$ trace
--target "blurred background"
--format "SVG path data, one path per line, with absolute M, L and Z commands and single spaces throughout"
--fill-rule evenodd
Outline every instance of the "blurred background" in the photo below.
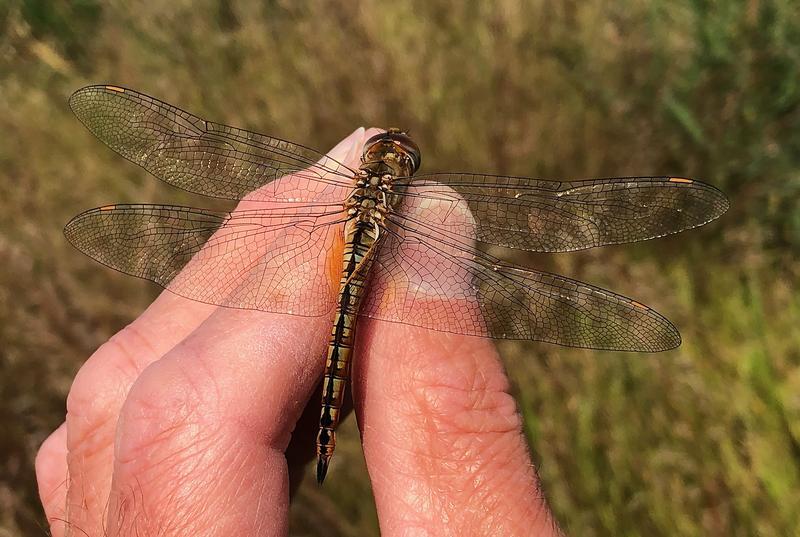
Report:
M 700 229 L 661 240 L 576 253 L 513 259 L 610 288 L 659 309 L 680 328 L 685 342 L 679 349 L 655 355 L 581 351 L 540 344 L 502 343 L 501 347 L 545 492 L 559 523 L 572 535 L 626 535 L 783 536 L 796 534 L 800 513 L 800 292 L 796 286 L 800 265 L 800 11 L 792 0 L 670 1 L 617 0 L 460 2 L 202 1 L 0 1 L 0 492 L 0 535 L 41 535 L 47 531 L 34 483 L 33 458 L 39 443 L 64 419 L 65 397 L 74 373 L 97 346 L 135 317 L 159 291 L 152 285 L 103 268 L 73 249 L 61 235 L 64 222 L 84 209 L 112 202 L 203 202 L 165 186 L 105 148 L 69 112 L 67 96 L 82 85 L 107 82 L 133 87 L 210 119 L 293 140 L 325 151 L 359 125 L 408 128 L 423 150 L 424 171 L 480 171 L 554 178 L 659 174 L 693 177 L 715 184 L 729 195 L 733 208 L 718 221 Z M 344 425 L 335 476 L 321 489 L 306 479 L 292 508 L 292 535 L 378 535 L 377 520 L 353 418 Z

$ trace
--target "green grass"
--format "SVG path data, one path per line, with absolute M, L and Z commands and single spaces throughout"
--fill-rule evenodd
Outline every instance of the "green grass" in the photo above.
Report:
M 0 534 L 44 534 L 31 463 L 38 444 L 62 419 L 71 375 L 92 350 L 142 310 L 156 290 L 92 263 L 67 245 L 60 228 L 76 212 L 108 202 L 180 201 L 185 198 L 106 150 L 72 118 L 65 100 L 73 90 L 87 83 L 112 82 L 133 87 L 214 119 L 326 149 L 358 125 L 408 127 L 422 148 L 425 170 L 474 170 L 559 178 L 661 173 L 697 177 L 727 191 L 733 207 L 721 220 L 701 230 L 645 244 L 556 256 L 515 257 L 628 294 L 661 310 L 679 325 L 685 342 L 679 350 L 652 356 L 568 350 L 546 345 L 502 344 L 545 489 L 558 520 L 571 535 L 791 535 L 800 525 L 800 298 L 796 285 L 800 271 L 800 12 L 791 0 L 709 2 L 623 1 L 457 3 L 401 2 L 256 2 L 138 3 L 129 12 L 94 0 L 52 2 L 8 0 L 0 4 L 0 302 Z M 339 458 L 358 471 L 338 473 L 323 490 L 305 484 L 293 509 L 294 535 L 377 535 L 376 519 L 354 425 L 348 422 Z

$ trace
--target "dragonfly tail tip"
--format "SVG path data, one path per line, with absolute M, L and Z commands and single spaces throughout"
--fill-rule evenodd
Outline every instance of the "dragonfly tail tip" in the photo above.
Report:
M 326 476 L 330 459 L 330 455 L 319 455 L 318 459 L 316 476 L 318 484 L 322 485 Z

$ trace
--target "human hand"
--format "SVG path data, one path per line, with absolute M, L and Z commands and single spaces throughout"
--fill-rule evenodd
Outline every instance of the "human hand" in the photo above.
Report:
M 296 485 L 305 463 L 314 457 L 313 444 L 319 412 L 318 387 L 331 320 L 223 308 L 197 303 L 165 291 L 140 317 L 98 349 L 79 371 L 68 396 L 66 421 L 42 444 L 36 464 L 40 493 L 53 535 L 286 535 L 290 488 Z M 352 393 L 383 535 L 554 535 L 558 532 L 542 499 L 521 430 L 520 418 L 496 351 L 489 340 L 436 332 L 400 324 L 366 320 L 359 322 L 352 376 Z M 333 149 L 330 156 L 355 166 L 364 140 L 376 132 L 359 129 Z M 334 458 L 331 477 L 341 479 Z

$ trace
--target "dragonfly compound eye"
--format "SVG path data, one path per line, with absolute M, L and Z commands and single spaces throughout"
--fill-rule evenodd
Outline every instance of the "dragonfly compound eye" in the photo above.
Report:
M 403 156 L 407 158 L 412 168 L 411 173 L 415 172 L 419 167 L 421 163 L 421 153 L 417 144 L 406 134 L 398 129 L 390 129 L 387 132 L 378 134 L 368 139 L 365 143 L 362 158 L 362 162 L 370 162 L 380 158 L 385 155 L 390 154 L 394 154 L 396 158 Z

